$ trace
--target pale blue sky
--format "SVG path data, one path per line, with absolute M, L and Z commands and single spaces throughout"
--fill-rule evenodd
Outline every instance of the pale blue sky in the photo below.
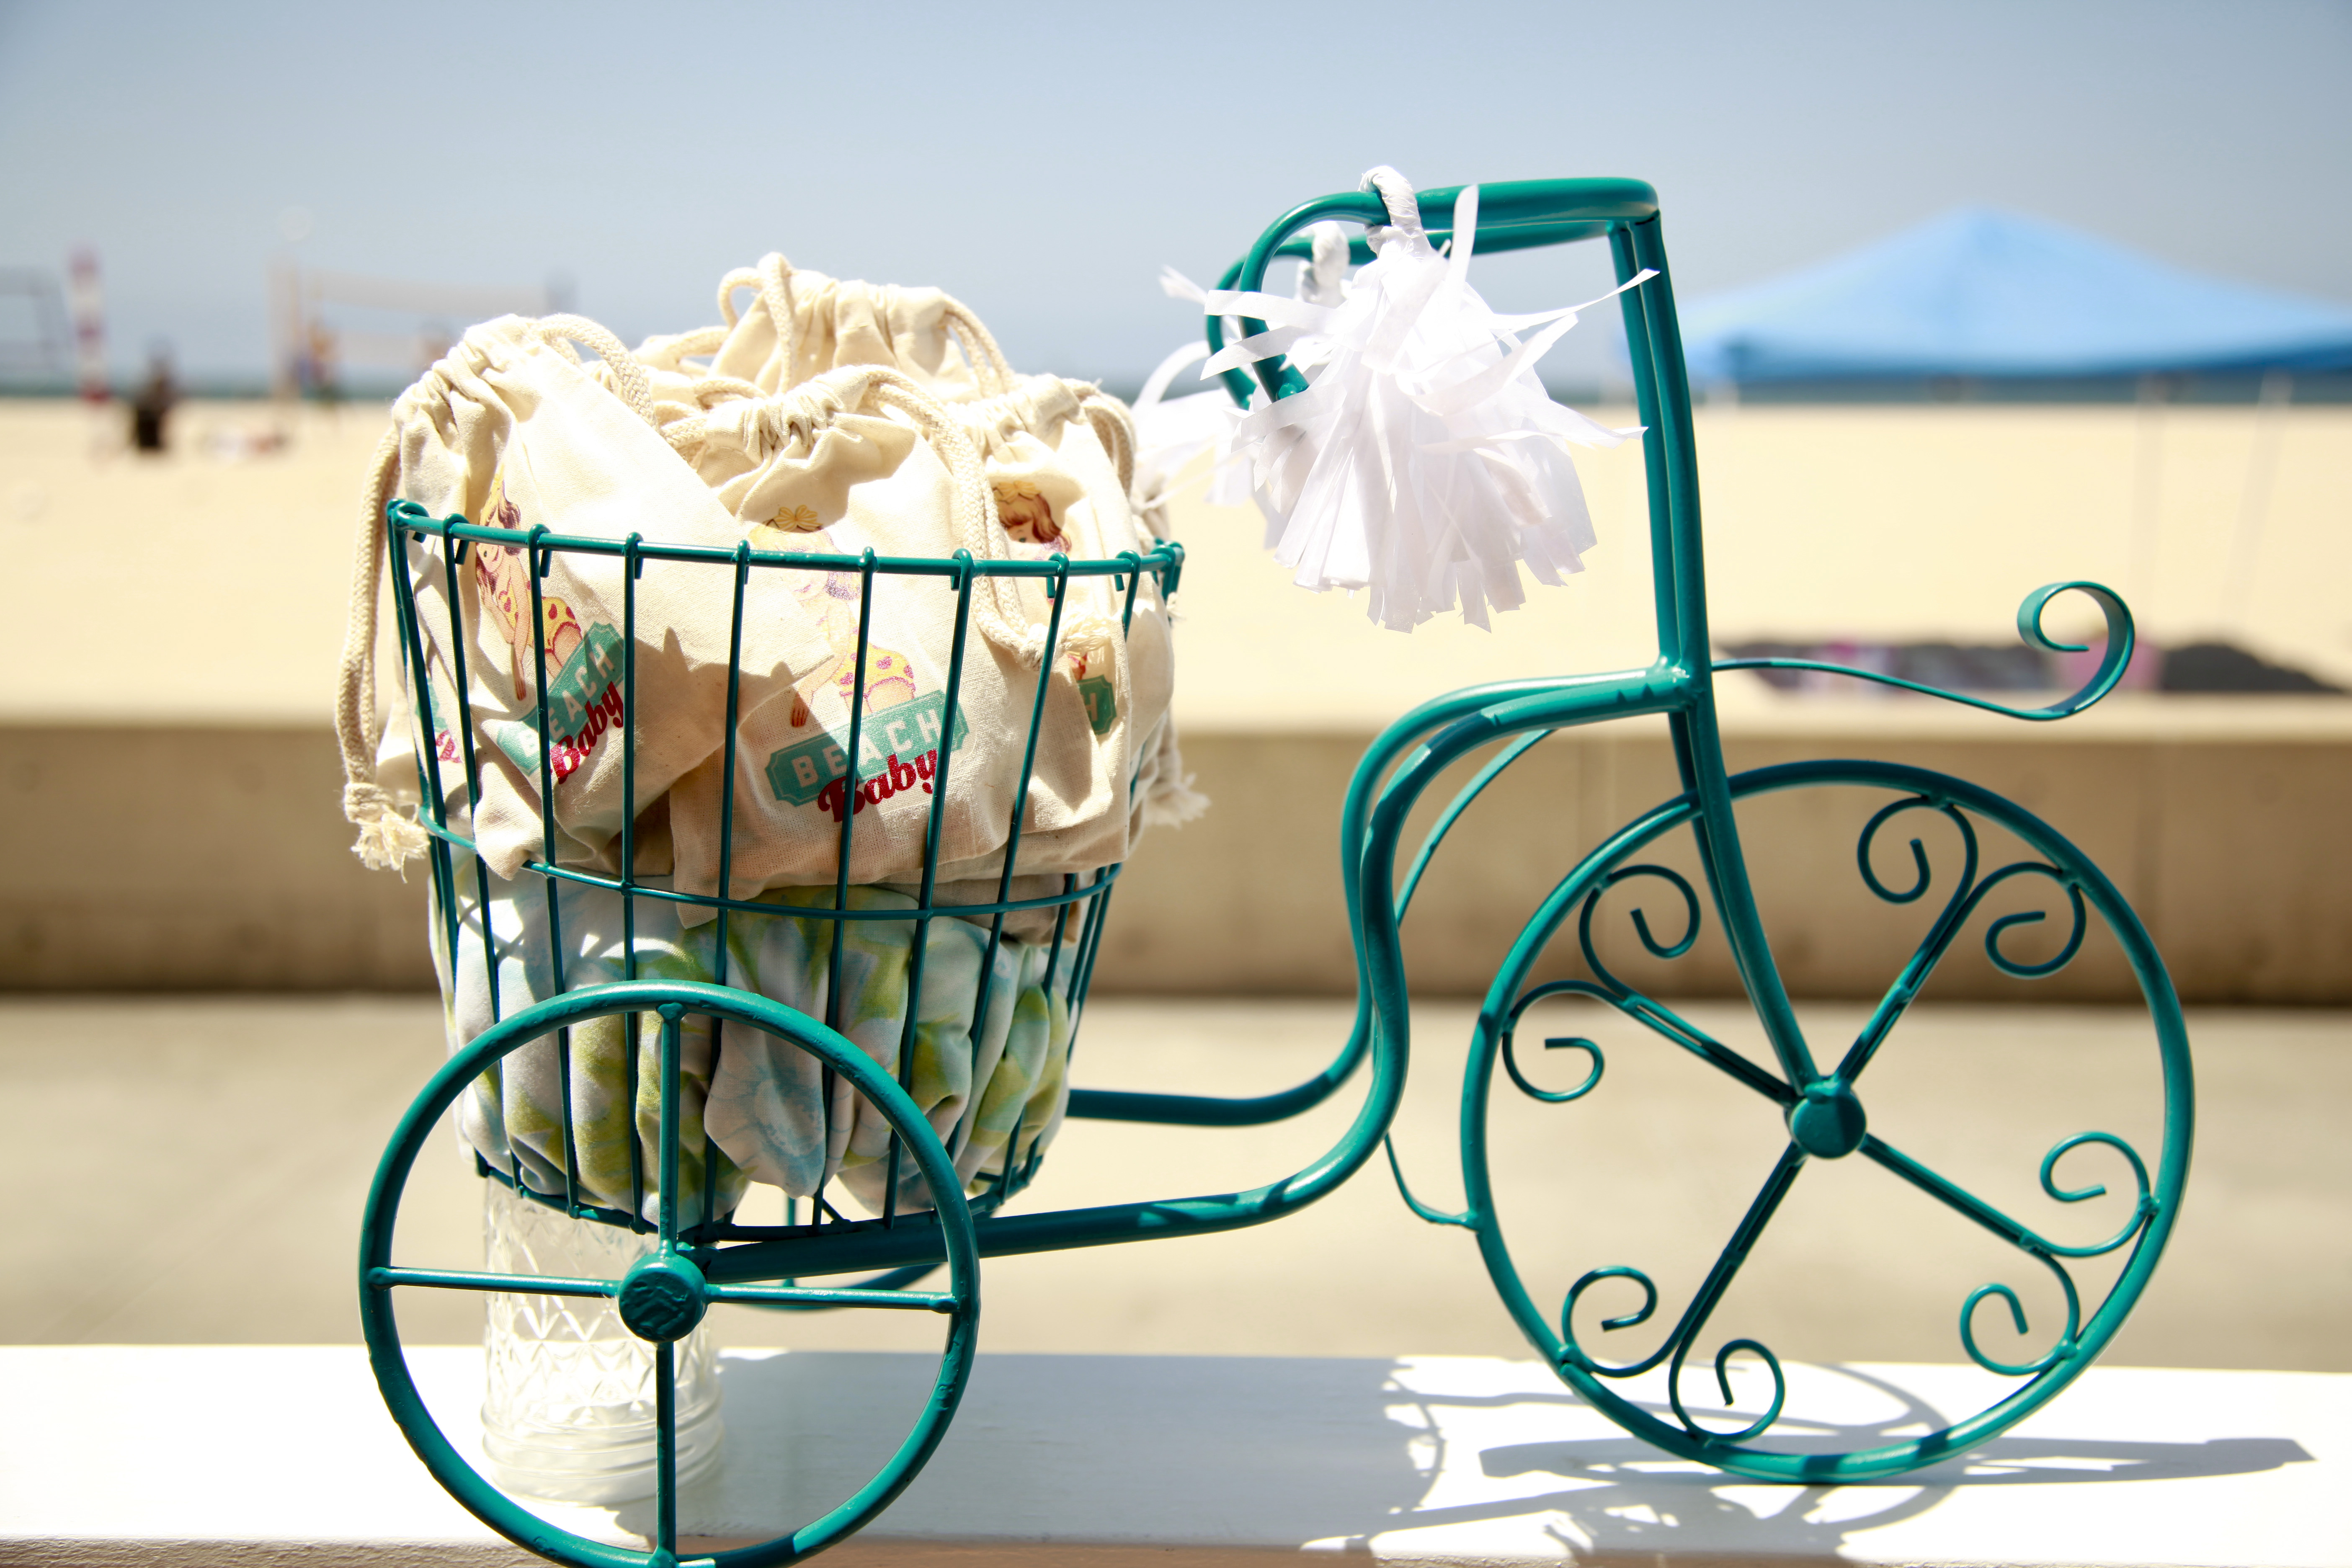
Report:
M 302 257 L 315 266 L 457 282 L 537 284 L 559 269 L 575 279 L 577 307 L 629 338 L 710 321 L 716 278 L 772 247 L 819 271 L 948 288 L 992 323 L 1017 366 L 1130 381 L 1193 326 L 1153 283 L 1163 262 L 1206 279 L 1283 208 L 1387 161 L 1424 184 L 1569 174 L 1627 174 L 1656 184 L 1685 294 L 1769 276 L 1965 202 L 2015 205 L 2214 273 L 2344 299 L 2352 289 L 2352 4 L 2271 0 L 2226 5 L 1989 0 L 1965 5 L 1854 4 L 999 5 L 404 4 L 357 5 L 0 0 L 0 265 L 60 267 L 72 245 L 94 244 L 106 268 L 115 363 L 129 370 L 160 334 L 195 375 L 260 372 L 265 357 L 265 272 L 290 206 L 312 215 Z M 1497 258 L 1482 274 L 1503 304 L 1567 303 L 1598 263 Z

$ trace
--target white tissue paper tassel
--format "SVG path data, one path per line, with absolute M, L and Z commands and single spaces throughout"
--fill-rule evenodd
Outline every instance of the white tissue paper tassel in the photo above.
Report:
M 1586 310 L 1649 278 L 1649 270 L 1586 305 L 1517 316 L 1495 313 L 1465 281 L 1476 225 L 1477 188 L 1464 189 L 1453 212 L 1454 241 L 1444 255 L 1431 247 L 1410 185 L 1385 166 L 1364 177 L 1383 196 L 1391 223 L 1368 234 L 1376 258 L 1346 284 L 1337 302 L 1229 290 L 1207 290 L 1201 302 L 1207 314 L 1253 317 L 1268 329 L 1204 359 L 1202 376 L 1284 353 L 1306 374 L 1307 389 L 1275 403 L 1259 397 L 1234 426 L 1231 449 L 1249 458 L 1277 558 L 1305 588 L 1367 589 L 1370 619 L 1402 631 L 1457 605 L 1466 621 L 1486 627 L 1488 606 L 1509 610 L 1525 602 L 1518 564 L 1547 584 L 1575 570 L 1596 541 L 1567 444 L 1614 447 L 1642 431 L 1609 428 L 1549 399 L 1533 368 Z

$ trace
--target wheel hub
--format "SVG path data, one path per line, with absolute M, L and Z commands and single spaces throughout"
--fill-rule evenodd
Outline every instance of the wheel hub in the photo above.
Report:
M 674 1342 L 686 1336 L 700 1322 L 707 1310 L 706 1283 L 701 1272 L 691 1261 L 676 1254 L 656 1253 L 635 1264 L 625 1278 L 616 1302 L 624 1324 L 640 1339 L 657 1343 Z
M 1811 1156 L 1832 1159 L 1845 1157 L 1860 1146 L 1868 1126 L 1864 1110 L 1850 1085 L 1832 1079 L 1822 1079 L 1806 1087 L 1801 1098 L 1787 1111 L 1787 1123 L 1793 1141 Z

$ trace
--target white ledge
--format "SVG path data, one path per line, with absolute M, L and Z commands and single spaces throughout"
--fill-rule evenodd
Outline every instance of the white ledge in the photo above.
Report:
M 2048 1408 L 1969 1458 L 1892 1483 L 1832 1489 L 1762 1486 L 1666 1459 L 1578 1403 L 1538 1363 L 1486 1358 L 1345 1360 L 984 1355 L 946 1443 L 900 1501 L 832 1563 L 1141 1564 L 1185 1568 L 1307 1551 L 1360 1552 L 1390 1562 L 1492 1565 L 1600 1560 L 1669 1563 L 2200 1564 L 2210 1568 L 2342 1568 L 2352 1555 L 2352 1375 L 2095 1368 Z M 0 1347 L 0 1561 L 14 1564 L 336 1564 L 529 1561 L 457 1509 L 406 1451 L 355 1347 Z M 723 1358 L 728 1448 L 721 1472 L 684 1499 L 683 1523 L 698 1537 L 730 1544 L 782 1533 L 846 1494 L 896 1443 L 936 1363 L 899 1353 L 746 1352 Z M 1909 1399 L 1959 1411 L 1983 1374 L 1949 1366 L 1792 1369 L 1793 1395 L 1843 1397 L 1840 1419 L 1886 1422 Z M 411 1352 L 420 1384 L 462 1452 L 475 1444 L 479 1352 L 435 1347 Z M 542 1510 L 566 1529 L 641 1547 L 649 1508 Z

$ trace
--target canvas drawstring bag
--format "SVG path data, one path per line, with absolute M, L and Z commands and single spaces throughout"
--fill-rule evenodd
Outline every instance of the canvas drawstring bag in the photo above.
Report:
M 766 548 L 788 537 L 773 528 L 750 531 L 727 505 L 763 502 L 755 485 L 678 462 L 700 447 L 762 455 L 770 480 L 804 479 L 777 510 L 803 531 L 811 511 L 845 509 L 852 489 L 877 525 L 841 544 L 902 553 L 1003 558 L 1012 552 L 971 438 L 941 404 L 908 375 L 881 366 L 845 367 L 777 399 L 737 399 L 656 432 L 649 388 L 619 344 L 586 322 L 558 328 L 512 318 L 475 329 L 401 400 L 368 497 L 339 711 L 348 774 L 346 810 L 363 826 L 362 858 L 393 865 L 423 848 L 423 834 L 399 817 L 400 794 L 383 789 L 373 749 L 373 654 L 383 535 L 378 503 L 388 495 L 517 532 L 515 547 L 478 543 L 458 563 L 455 621 L 441 542 L 406 542 L 439 750 L 462 654 L 484 778 L 466 825 L 498 874 L 511 877 L 543 844 L 540 790 L 554 784 L 555 861 L 612 869 L 621 816 L 619 710 L 623 560 L 551 551 L 541 561 L 538 634 L 533 630 L 530 528 L 621 541 L 633 531 L 663 542 Z M 638 582 L 637 726 L 636 799 L 648 803 L 723 745 L 732 571 L 703 563 L 647 561 Z M 783 708 L 845 737 L 847 712 L 840 578 L 813 573 L 753 571 L 747 581 L 739 704 L 749 714 L 782 692 Z M 1048 731 L 1088 740 L 1055 749 L 1041 776 L 1045 829 L 1098 818 L 1109 806 L 1077 684 L 1108 663 L 1100 615 L 1064 619 L 1067 663 L 1098 668 L 1073 678 Z M 1045 628 L 1011 582 L 984 579 L 975 586 L 973 683 L 962 708 L 967 732 L 984 717 L 982 750 L 997 749 L 1013 715 L 986 673 L 999 660 L 1015 673 L 1041 659 Z M 604 365 L 592 376 L 558 347 L 564 332 L 603 342 Z M 901 694 L 911 672 L 868 664 L 867 683 Z M 541 763 L 536 699 L 545 678 L 551 756 Z M 972 767 L 966 777 L 1007 787 L 1003 768 Z M 467 627 L 463 649 L 447 647 L 453 625 Z M 877 877 L 901 868 L 887 857 L 873 861 Z M 847 641 L 854 652 L 856 604 L 849 605 Z M 900 596 L 893 582 L 877 616 Z
M 465 826 L 498 876 L 511 877 L 534 855 L 609 868 L 621 825 L 623 559 L 551 551 L 534 563 L 530 529 L 622 541 L 634 531 L 667 542 L 730 548 L 739 535 L 731 516 L 655 430 L 646 380 L 614 338 L 577 317 L 532 321 L 509 316 L 476 327 L 396 403 L 366 490 L 336 717 L 346 769 L 345 813 L 362 828 L 359 854 L 370 866 L 395 866 L 423 850 L 425 836 L 378 779 L 374 656 L 388 499 L 514 531 L 515 545 L 478 544 L 453 562 L 439 539 L 405 541 L 438 749 L 453 726 L 461 656 L 483 777 Z M 648 561 L 637 583 L 637 704 L 656 721 L 638 725 L 635 784 L 638 802 L 649 803 L 722 742 L 730 663 L 730 574 L 697 563 Z M 746 621 L 742 690 L 752 703 L 824 655 L 822 632 L 780 606 Z M 574 337 L 598 349 L 616 392 L 583 372 L 568 344 Z M 552 783 L 557 843 L 545 846 L 540 801 L 543 783 Z M 544 684 L 549 754 L 542 759 L 538 710 Z

